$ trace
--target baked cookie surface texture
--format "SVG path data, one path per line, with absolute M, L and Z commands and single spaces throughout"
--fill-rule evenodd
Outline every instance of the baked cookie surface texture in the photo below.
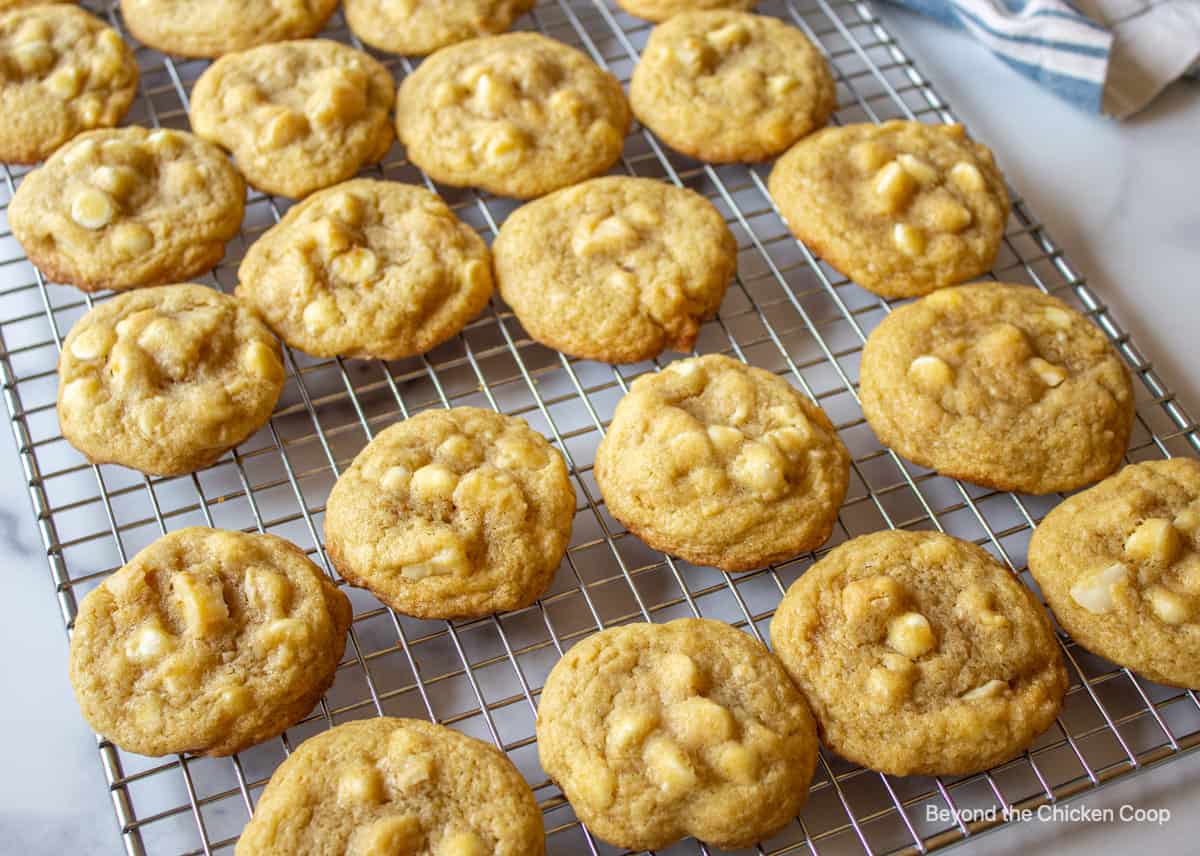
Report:
M 1200 688 L 1200 462 L 1191 457 L 1131 464 L 1097 485 L 1062 502 L 1037 526 L 1029 547 L 1029 568 L 1057 619 L 1075 640 L 1090 650 L 1163 684 L 1191 688 Z
M 92 15 L 73 5 L 57 4 L 11 8 L 8 12 L 0 3 L 0 160 L 11 163 L 34 163 L 49 156 L 64 143 L 85 130 L 116 125 L 126 114 L 135 96 L 139 75 L 134 53 L 117 32 Z
M 777 659 L 760 642 L 722 622 L 705 619 L 681 619 L 660 625 L 635 623 L 602 631 L 574 645 L 552 669 L 539 702 L 537 734 L 541 765 L 564 792 L 580 820 L 597 836 L 620 847 L 635 850 L 664 848 L 688 834 L 725 850 L 746 847 L 775 833 L 793 819 L 805 802 L 817 755 L 815 727 L 807 705 Z
M 490 254 L 485 242 L 435 194 L 423 188 L 399 182 L 355 179 L 315 193 L 287 211 L 285 217 L 250 246 L 239 268 L 238 296 L 257 308 L 269 325 L 290 345 L 312 355 L 392 359 L 424 353 L 457 333 L 484 308 L 493 290 Z
M 1103 333 L 1069 305 L 1030 286 L 982 283 L 941 290 L 893 312 L 868 337 L 860 369 L 862 411 L 879 440 L 913 462 L 952 477 L 998 489 L 1040 494 L 1071 490 L 1099 480 L 1119 467 L 1128 443 L 1134 415 L 1134 399 L 1128 370 Z
M 201 469 L 253 434 L 267 422 L 283 388 L 284 376 L 280 346 L 254 311 L 235 298 L 197 284 L 178 284 L 132 291 L 98 304 L 74 325 L 64 341 L 58 367 L 59 379 L 57 410 L 63 436 L 93 463 L 116 463 L 153 475 L 178 475 Z
M 964 775 L 986 769 L 1016 756 L 1055 720 L 1069 681 L 1051 624 L 1033 594 L 983 548 L 939 533 L 886 531 L 859 537 L 840 545 L 811 567 L 788 590 L 771 623 L 772 646 L 813 707 L 824 743 L 844 757 L 867 768 L 895 775 Z
M 342 5 L 350 29 L 365 42 L 378 49 L 406 55 L 426 55 L 451 44 L 508 30 L 515 20 L 533 8 L 536 0 L 346 0 Z
M 700 10 L 727 9 L 741 11 L 747 11 L 756 5 L 757 0 L 616 0 L 617 5 L 634 16 L 656 22 L 661 22 L 681 13 Z
M 719 10 L 680 13 L 654 29 L 629 84 L 631 106 L 638 119 L 675 150 L 701 160 L 718 163 L 767 160 L 780 153 L 808 133 L 825 125 L 836 104 L 835 87 L 829 68 L 821 53 L 800 30 L 775 18 L 734 11 Z
M 412 161 L 435 180 L 448 185 L 478 187 L 502 196 L 533 198 L 604 172 L 618 159 L 632 118 L 619 81 L 576 49 L 536 33 L 513 33 L 481 38 L 444 48 L 428 58 L 400 84 L 396 107 L 397 132 Z
M 189 752 L 218 756 L 232 754 L 281 733 L 306 715 L 333 681 L 351 619 L 350 600 L 295 546 L 279 537 L 194 527 L 167 534 L 147 547 L 83 599 L 71 639 L 70 676 L 80 708 L 93 728 L 127 751 L 153 756 Z
M 189 117 L 195 133 L 229 150 L 249 183 L 264 192 L 300 199 L 315 190 L 349 179 L 364 166 L 378 162 L 388 152 L 394 137 L 389 115 L 394 97 L 394 83 L 388 69 L 367 54 L 335 41 L 316 39 L 269 44 L 224 56 L 203 72 L 192 91 Z
M 522 206 L 505 220 L 493 245 L 498 289 L 527 332 L 538 341 L 572 356 L 618 363 L 636 362 L 654 357 L 663 350 L 691 351 L 702 322 L 716 313 L 737 264 L 737 244 L 720 213 L 700 194 L 652 179 L 613 176 L 592 179 Z
M 61 148 L 42 167 L 30 173 L 20 184 L 8 212 L 11 228 L 32 262 L 52 281 L 70 283 L 86 291 L 119 290 L 186 280 L 211 270 L 224 256 L 226 243 L 238 233 L 244 213 L 245 182 L 219 147 L 183 131 L 128 127 L 84 133 Z
M 829 537 L 848 484 L 849 455 L 823 411 L 777 375 L 719 354 L 676 361 L 661 372 L 639 377 L 619 404 L 595 458 L 595 476 L 609 511 L 646 544 L 699 565 L 709 565 L 731 572 L 750 570 L 816 548 Z
M 337 0 L 258 0 L 248 3 L 243 0 L 121 0 L 121 12 L 127 27 L 139 41 L 166 53 L 189 57 L 210 58 L 272 42 L 307 38 L 319 32 L 338 5 Z
M 379 433 L 340 476 L 329 497 L 325 518 L 326 547 L 340 573 L 354 585 L 364 587 L 401 613 L 422 618 L 474 617 L 525 607 L 546 591 L 568 544 L 576 500 L 562 456 L 522 419 L 472 407 L 424 411 Z
M 857 124 L 825 129 L 801 140 L 776 162 L 769 177 L 769 191 L 794 235 L 828 263 L 862 287 L 885 297 L 917 296 L 979 276 L 993 267 L 1011 208 L 1004 181 L 989 148 L 971 140 L 960 125 L 927 125 L 913 121 L 890 121 L 881 125 Z
M 334 853 L 361 856 L 392 854 L 428 856 L 542 856 L 545 847 L 541 812 L 528 785 L 510 761 L 494 747 L 443 726 L 417 720 L 385 717 L 348 722 L 304 741 L 273 774 L 236 846 L 237 856 L 323 856 Z

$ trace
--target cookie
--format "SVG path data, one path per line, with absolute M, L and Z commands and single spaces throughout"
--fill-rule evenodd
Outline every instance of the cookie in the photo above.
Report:
M 887 298 L 917 296 L 979 276 L 993 267 L 1011 208 L 1003 178 L 988 148 L 969 139 L 961 125 L 933 125 L 897 120 L 878 125 L 857 124 L 825 129 L 800 141 L 777 162 L 769 177 L 769 192 L 795 236 L 832 266 L 864 288 Z
M 315 193 L 296 206 L 251 246 L 239 268 L 238 296 L 257 308 L 270 326 L 288 345 L 313 355 L 392 359 L 424 353 L 459 332 L 485 306 L 493 290 L 489 248 L 475 231 L 459 220 L 437 195 L 423 188 L 397 182 L 358 178 Z
M 543 856 L 545 849 L 542 815 L 529 786 L 508 758 L 491 746 L 446 727 L 419 720 L 383 717 L 349 722 L 304 741 L 274 772 L 236 846 L 236 856 L 322 856 L 335 853 L 350 856 L 433 854 L 440 856 Z
M 93 729 L 126 751 L 153 756 L 191 752 L 215 756 L 230 755 L 281 733 L 307 714 L 333 682 L 353 613 L 348 598 L 293 544 L 274 536 L 192 527 L 173 532 L 152 543 L 82 600 L 71 637 L 70 678 L 81 710 Z
M 1161 684 L 1200 689 L 1200 462 L 1189 457 L 1132 464 L 1092 488 L 1070 497 L 1051 511 L 1035 529 L 1028 551 L 1029 568 L 1060 624 L 1083 646 L 1115 663 L 1132 669 Z
M 813 707 L 823 742 L 840 755 L 864 767 L 894 775 L 966 775 L 995 766 L 1021 753 L 1058 716 L 1069 680 L 1052 627 L 1033 594 L 983 548 L 936 532 L 884 531 L 858 537 L 835 548 L 791 585 L 770 623 L 773 648 Z
M 398 612 L 422 618 L 474 617 L 525 607 L 538 598 L 549 585 L 567 546 L 576 500 L 562 456 L 521 419 L 471 407 L 422 412 L 379 433 L 339 477 L 329 497 L 325 514 L 326 547 L 339 572 L 353 585 L 365 587 Z
M 297 198 L 352 177 L 361 167 L 382 160 L 394 138 L 388 114 L 395 94 L 390 71 L 367 54 L 330 40 L 307 40 L 270 44 L 227 55 L 213 63 L 198 79 L 191 94 L 189 116 L 194 132 L 230 151 L 250 184 L 264 192 Z
M 337 0 L 264 0 L 246 4 L 243 0 L 121 0 L 121 12 L 127 28 L 140 42 L 165 53 L 196 58 L 212 58 L 268 43 L 307 38 L 319 32 L 338 5 Z
M 227 451 L 248 438 L 267 422 L 284 385 L 280 346 L 254 311 L 235 298 L 193 283 L 134 290 L 97 305 L 74 325 L 64 341 L 58 366 L 59 382 L 57 410 L 63 436 L 93 463 L 117 463 L 148 474 L 168 476 L 192 472 L 213 463 Z
M 849 456 L 825 413 L 778 375 L 714 354 L 674 362 L 661 372 L 639 376 L 619 404 L 595 458 L 595 477 L 610 513 L 649 546 L 699 565 L 710 565 L 731 573 L 757 568 L 818 547 L 829 537 L 848 484 Z
M 515 20 L 533 8 L 536 0 L 344 0 L 343 11 L 350 29 L 364 42 L 379 50 L 414 56 L 424 56 L 448 45 L 475 38 L 507 31 Z
M 505 220 L 493 245 L 498 289 L 531 337 L 544 344 L 573 356 L 616 363 L 630 363 L 650 359 L 663 350 L 691 351 L 702 322 L 716 314 L 737 264 L 737 243 L 719 212 L 704 197 L 692 191 L 651 179 L 618 176 L 598 178 L 555 192 L 523 206 Z
M 1128 370 L 1102 332 L 1068 305 L 1029 286 L 981 283 L 942 290 L 892 312 L 868 337 L 860 367 L 862 411 L 880 441 L 908 459 L 945 475 L 1000 490 L 1042 494 L 1072 490 L 1102 479 L 1120 465 L 1133 426 L 1134 400 Z
M 30 259 L 50 281 L 70 283 L 88 292 L 103 289 L 121 290 L 184 280 L 208 272 L 223 258 L 226 243 L 238 233 L 244 213 L 245 186 L 242 177 L 219 148 L 184 131 L 129 127 L 88 132 L 60 148 L 42 167 L 27 175 L 18 187 L 8 212 L 11 229 Z
M 834 83 L 826 60 L 800 30 L 776 18 L 726 10 L 682 12 L 654 28 L 631 78 L 630 100 L 635 116 L 673 149 L 695 158 L 716 163 L 763 161 L 772 158 L 815 129 L 824 126 L 837 103 Z
M 722 622 L 706 619 L 682 619 L 663 624 L 634 623 L 602 631 L 573 646 L 551 671 L 541 695 L 536 726 L 541 765 L 563 791 L 579 819 L 597 836 L 625 850 L 661 849 L 689 835 L 726 850 L 747 847 L 774 834 L 793 819 L 805 802 L 817 755 L 816 730 L 809 708 L 777 659 L 760 642 Z
M 536 33 L 513 33 L 476 39 L 438 50 L 400 84 L 396 107 L 397 131 L 411 161 L 437 181 L 448 185 L 478 187 L 500 195 L 530 199 L 600 174 L 618 160 L 631 121 L 628 104 L 618 80 L 575 49 Z
M 722 9 L 738 11 L 747 11 L 755 6 L 759 0 L 616 0 L 617 5 L 630 14 L 643 19 L 655 22 L 663 22 L 669 18 L 685 12 Z
M 85 130 L 114 126 L 124 117 L 135 97 L 139 75 L 134 53 L 117 32 L 75 5 L 54 4 L 0 11 L 0 161 L 12 163 L 34 163 L 49 156 L 64 143 Z

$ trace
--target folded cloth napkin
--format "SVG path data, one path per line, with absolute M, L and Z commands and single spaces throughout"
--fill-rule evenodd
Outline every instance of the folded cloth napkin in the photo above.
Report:
M 890 0 L 946 24 L 970 32 L 1007 64 L 1084 109 L 1124 118 L 1143 108 L 1167 85 L 1200 65 L 1200 0 L 1017 0 Z

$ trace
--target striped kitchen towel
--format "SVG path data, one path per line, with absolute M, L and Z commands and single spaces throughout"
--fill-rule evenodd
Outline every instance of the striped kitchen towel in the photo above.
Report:
M 890 0 L 972 34 L 1004 62 L 1082 108 L 1123 118 L 1145 107 L 1166 85 L 1200 66 L 1200 0 L 1025 0 Z

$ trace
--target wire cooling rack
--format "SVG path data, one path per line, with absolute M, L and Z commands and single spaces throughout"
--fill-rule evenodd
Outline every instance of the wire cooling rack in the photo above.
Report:
M 270 773 L 300 740 L 340 722 L 382 714 L 433 719 L 500 746 L 528 778 L 540 803 L 552 855 L 618 852 L 589 836 L 538 764 L 533 724 L 540 687 L 564 649 L 598 629 L 629 621 L 700 615 L 724 619 L 765 641 L 768 621 L 785 588 L 815 559 L 812 555 L 733 578 L 653 552 L 608 515 L 591 473 L 595 447 L 630 379 L 658 365 L 613 366 L 569 359 L 531 341 L 498 297 L 460 336 L 423 357 L 390 363 L 322 360 L 287 352 L 288 386 L 269 425 L 217 464 L 186 478 L 148 478 L 117 466 L 90 466 L 62 440 L 54 409 L 57 356 L 65 332 L 97 299 L 45 281 L 23 256 L 0 213 L 0 378 L 63 619 L 69 629 L 80 598 L 161 533 L 194 524 L 272 532 L 297 543 L 328 569 L 320 541 L 324 503 L 337 474 L 376 432 L 396 420 L 428 407 L 475 404 L 522 416 L 551 439 L 569 461 L 578 502 L 571 544 L 551 590 L 531 608 L 468 622 L 426 622 L 395 615 L 362 590 L 347 589 L 356 610 L 347 652 L 332 688 L 314 713 L 282 736 L 229 759 L 140 757 L 97 741 L 127 853 L 230 853 Z M 790 237 L 764 190 L 766 167 L 705 166 L 670 152 L 638 128 L 627 139 L 621 169 L 689 186 L 715 202 L 739 240 L 739 270 L 718 318 L 704 326 L 696 349 L 729 354 L 775 371 L 816 399 L 835 422 L 854 459 L 848 495 L 829 546 L 883 527 L 939 529 L 982 544 L 1021 574 L 1031 529 L 1057 500 L 986 491 L 911 466 L 880 446 L 862 418 L 855 389 L 863 340 L 891 306 L 848 282 Z M 1200 704 L 1193 693 L 1155 685 L 1086 652 L 1063 635 L 1072 681 L 1060 719 L 1023 756 L 984 774 L 955 779 L 884 777 L 823 754 L 805 810 L 786 830 L 753 850 L 761 854 L 918 853 L 940 848 L 1003 824 L 1012 812 L 1063 800 L 1186 751 L 1200 743 Z M 851 0 L 769 0 L 759 9 L 793 22 L 823 48 L 838 81 L 837 123 L 905 118 L 953 122 L 953 114 L 864 3 Z M 1197 428 L 1017 194 L 995 277 L 1040 286 L 1079 307 L 1107 333 L 1142 382 L 1129 461 L 1200 452 Z M 599 0 L 544 0 L 520 22 L 578 47 L 626 82 L 650 27 Z M 185 128 L 189 85 L 206 66 L 138 49 L 143 85 L 128 122 Z M 281 216 L 282 201 L 252 193 L 242 233 L 209 281 L 228 292 L 246 245 Z M 515 203 L 470 191 L 443 190 L 460 216 L 489 238 Z M 418 183 L 429 182 L 394 150 L 375 175 Z M 26 170 L 5 166 L 0 201 L 4 208 Z M 338 14 L 324 35 L 355 43 Z M 124 33 L 117 9 L 88 3 Z M 381 56 L 399 77 L 412 69 L 408 60 Z M 693 840 L 665 852 L 714 853 Z

